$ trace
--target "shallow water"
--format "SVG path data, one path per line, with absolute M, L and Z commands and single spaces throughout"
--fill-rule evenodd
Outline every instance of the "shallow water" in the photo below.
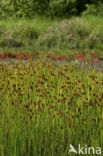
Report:
M 48 62 L 53 62 L 56 66 L 61 65 L 59 66 L 64 65 L 68 65 L 69 66 L 71 64 L 78 65 L 76 66 L 80 65 L 78 66 L 85 68 L 83 67 L 88 67 L 88 66 L 92 68 L 90 69 L 97 69 L 95 70 L 103 72 L 103 60 L 102 60 L 98 62 L 94 62 L 96 63 L 92 62 L 88 63 L 88 62 L 83 63 L 78 61 L 79 60 L 73 61 L 69 61 L 57 60 L 53 60 L 47 59 Z M 13 59 L 0 59 L 0 63 L 2 63 L 6 65 L 11 65 L 9 66 L 16 64 L 17 63 L 21 63 L 25 64 L 29 62 L 29 60 L 22 59 L 22 60 L 11 58 Z M 34 65 L 37 59 L 35 59 L 34 60 L 33 59 Z

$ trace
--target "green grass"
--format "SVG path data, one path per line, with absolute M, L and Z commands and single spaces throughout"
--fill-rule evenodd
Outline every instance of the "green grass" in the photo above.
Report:
M 97 26 L 102 29 L 103 27 L 103 21 L 102 16 L 97 16 L 89 15 L 85 15 L 87 16 L 83 16 L 79 17 L 84 21 L 87 22 L 87 20 L 89 24 L 92 23 L 91 26 L 93 28 L 95 28 Z
M 46 31 L 47 27 L 51 25 L 55 25 L 56 22 L 57 24 L 57 20 L 53 21 L 51 19 L 43 17 L 35 17 L 35 19 L 20 19 L 12 18 L 4 20 L 2 20 L 0 21 L 1 35 L 3 39 L 1 39 L 0 43 L 2 48 L 3 47 L 12 47 L 10 48 L 15 47 L 29 47 L 35 43 L 35 39 L 37 39 L 41 32 L 42 32 Z
M 0 24 L 0 30 L 1 34 L 0 43 L 0 51 L 14 51 L 25 50 L 28 52 L 32 53 L 36 53 L 39 51 L 44 51 L 63 54 L 69 57 L 75 54 L 76 53 L 84 53 L 88 55 L 89 54 L 93 52 L 95 52 L 102 60 L 103 56 L 102 52 L 103 50 L 103 21 L 101 16 L 93 16 L 89 16 L 73 17 L 69 19 L 52 19 L 44 17 L 36 17 L 33 19 L 18 19 L 14 18 L 6 19 L 1 19 Z M 67 25 L 63 27 L 63 25 Z
M 103 111 L 102 113 L 103 103 L 102 99 L 103 97 L 103 74 L 99 75 L 95 70 L 91 71 L 89 67 L 83 69 L 78 66 L 73 65 L 67 66 L 68 65 L 60 66 L 55 66 L 55 64 L 45 61 L 38 60 L 35 65 L 31 62 L 24 65 L 22 64 L 17 64 L 13 66 L 7 67 L 6 65 L 0 64 L 0 156 L 32 156 L 36 155 L 37 156 L 68 156 L 69 144 L 71 144 L 76 147 L 79 143 L 82 147 L 86 145 L 96 148 L 97 147 L 103 147 Z M 73 153 L 69 154 L 73 156 Z
M 43 16 L 43 17 L 41 16 L 37 17 L 39 16 L 35 17 L 34 19 L 30 19 L 20 18 L 22 19 L 16 18 L 3 19 L 2 18 L 0 22 L 1 26 L 8 27 L 9 30 L 12 30 L 14 27 L 16 30 L 17 26 L 20 26 L 24 28 L 27 26 L 25 25 L 29 26 L 34 27 L 32 28 L 37 29 L 35 30 L 39 32 L 39 33 L 44 31 L 46 30 L 48 26 L 53 25 L 54 25 L 59 21 L 61 20 L 59 19 L 57 19 L 53 20 L 49 18 Z

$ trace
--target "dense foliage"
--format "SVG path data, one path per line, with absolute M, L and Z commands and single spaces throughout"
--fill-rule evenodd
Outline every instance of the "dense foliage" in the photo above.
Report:
M 26 17 L 32 17 L 38 14 L 41 15 L 45 15 L 53 17 L 56 16 L 60 16 L 58 17 L 64 16 L 68 16 L 75 15 L 79 14 L 84 11 L 85 11 L 88 6 L 90 11 L 92 8 L 92 13 L 94 8 L 95 11 L 93 12 L 98 12 L 97 10 L 99 9 L 96 9 L 100 7 L 97 7 L 102 5 L 103 5 L 103 4 L 102 0 L 97 1 L 97 0 L 63 0 L 29 0 L 1 0 L 0 8 L 0 12 L 1 16 L 11 16 Z M 100 11 L 102 12 L 102 8 Z

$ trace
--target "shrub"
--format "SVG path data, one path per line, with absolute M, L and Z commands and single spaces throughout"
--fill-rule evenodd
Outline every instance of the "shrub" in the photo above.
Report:
M 93 4 L 86 4 L 86 9 L 87 7 L 86 11 L 83 12 L 82 15 L 92 14 L 93 15 L 103 15 L 103 3 L 102 2 L 98 2 L 98 4 L 97 5 Z
M 53 15 L 58 16 L 63 16 L 67 15 L 67 16 L 72 14 L 72 15 L 77 13 L 76 3 L 77 5 L 76 0 L 65 0 L 67 1 L 63 0 L 59 1 L 61 0 L 52 0 L 54 1 L 50 1 L 49 5 L 50 9 L 50 13 L 53 17 Z
M 94 14 L 95 10 L 97 10 L 97 12 L 99 8 L 102 13 L 102 8 L 101 6 L 102 2 L 103 1 L 99 1 L 100 3 L 96 2 L 98 1 L 91 0 L 57 0 L 42 0 L 44 1 L 38 0 L 20 0 L 22 1 L 16 0 L 1 0 L 0 7 L 1 16 L 5 17 L 8 16 L 26 17 L 34 17 L 36 15 L 44 15 L 53 17 L 56 16 L 60 16 L 58 17 L 64 16 L 62 17 L 68 16 L 77 15 L 86 10 L 86 5 L 87 7 L 87 12 L 93 12 Z M 101 9 L 100 8 L 101 7 Z

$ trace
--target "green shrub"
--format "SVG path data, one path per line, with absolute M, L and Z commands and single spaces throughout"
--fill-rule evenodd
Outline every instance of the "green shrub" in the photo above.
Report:
M 91 12 L 92 13 L 96 12 L 95 10 L 99 11 L 98 10 L 98 9 L 101 10 L 100 12 L 102 12 L 102 10 L 101 4 L 103 4 L 101 0 L 99 4 L 97 1 L 89 0 L 55 0 L 42 0 L 44 1 L 38 0 L 20 0 L 22 1 L 16 0 L 1 0 L 0 9 L 0 13 L 2 17 L 12 16 L 21 17 L 27 17 L 31 18 L 35 16 L 36 15 L 44 15 L 52 17 L 59 16 L 59 17 L 63 16 L 63 17 L 81 14 L 81 12 L 85 11 L 87 5 L 87 12 Z
M 93 4 L 86 4 L 86 9 L 87 7 L 86 11 L 83 12 L 82 15 L 92 14 L 93 15 L 103 15 L 103 3 L 102 2 L 98 2 L 98 4 L 97 5 Z
M 50 13 L 53 17 L 53 15 L 58 16 L 62 16 L 69 15 L 73 14 L 72 15 L 77 13 L 76 3 L 77 5 L 76 0 L 65 0 L 67 1 L 63 0 L 59 1 L 61 0 L 52 0 L 54 1 L 50 1 L 49 5 L 50 9 Z
M 22 1 L 16 0 L 11 0 L 5 1 L 7 0 L 2 0 L 1 3 L 1 8 L 3 8 L 1 14 L 1 16 L 5 16 L 7 15 L 11 16 L 24 17 L 32 17 L 38 14 L 45 14 L 46 11 L 47 13 L 48 3 L 50 3 L 46 0 L 43 1 L 37 0 L 32 1 L 34 0 L 29 1 L 31 0 L 20 0 Z

